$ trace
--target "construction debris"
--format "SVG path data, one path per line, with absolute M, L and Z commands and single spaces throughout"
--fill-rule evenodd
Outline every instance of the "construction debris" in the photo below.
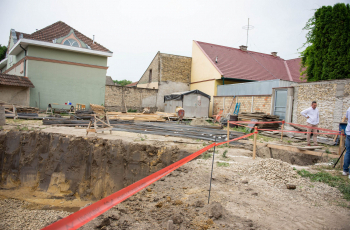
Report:
M 253 113 L 241 112 L 238 117 L 239 121 L 249 121 L 264 122 L 277 121 L 279 120 L 279 116 L 273 115 L 269 115 L 262 112 L 255 112 Z M 280 123 L 266 123 L 264 124 L 257 124 L 256 126 L 260 129 L 278 129 L 280 125 Z M 256 125 L 251 125 L 254 126 Z

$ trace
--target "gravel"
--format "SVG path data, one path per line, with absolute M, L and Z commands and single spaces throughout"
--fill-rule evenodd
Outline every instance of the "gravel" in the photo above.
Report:
M 5 199 L 0 201 L 0 229 L 5 230 L 9 229 L 14 230 L 25 229 L 32 230 L 36 229 L 40 229 L 58 220 L 71 214 L 71 213 L 63 211 L 47 210 L 30 210 L 23 208 L 30 203 L 27 202 L 13 199 Z

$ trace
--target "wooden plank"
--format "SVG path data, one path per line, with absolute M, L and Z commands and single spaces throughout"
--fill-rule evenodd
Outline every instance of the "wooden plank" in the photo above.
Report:
M 303 150 L 309 150 L 320 149 L 324 148 L 321 146 L 307 146 L 303 147 L 297 147 L 298 149 Z
M 277 149 L 283 150 L 300 153 L 305 154 L 313 155 L 317 156 L 321 156 L 325 153 L 319 152 L 318 152 L 307 150 L 299 150 L 297 147 L 293 146 L 282 145 L 272 144 L 268 144 L 267 147 Z M 331 158 L 336 158 L 340 157 L 338 155 L 330 154 L 324 154 Z M 261 143 L 257 143 L 258 146 L 262 146 L 265 144 Z

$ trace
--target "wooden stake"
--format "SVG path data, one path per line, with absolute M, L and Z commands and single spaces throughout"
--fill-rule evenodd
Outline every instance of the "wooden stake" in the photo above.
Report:
M 227 142 L 229 140 L 230 134 L 229 125 L 230 127 L 229 121 L 228 119 L 227 124 Z
M 283 135 L 284 123 L 285 123 L 283 119 L 282 123 L 281 132 L 281 140 L 283 143 Z
M 344 130 L 341 131 L 339 146 L 338 154 L 341 155 L 342 152 L 344 148 Z M 342 158 L 341 156 L 340 166 L 343 167 L 345 153 Z
M 253 159 L 257 158 L 256 157 L 256 148 L 257 134 L 258 133 L 257 126 L 255 126 L 254 131 L 254 136 L 253 151 Z

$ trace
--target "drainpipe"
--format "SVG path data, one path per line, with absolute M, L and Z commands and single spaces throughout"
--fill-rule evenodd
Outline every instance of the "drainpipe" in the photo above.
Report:
M 25 57 L 24 62 L 24 71 L 23 69 L 24 73 L 24 77 L 26 77 L 26 62 L 27 50 L 22 47 L 20 43 L 20 47 L 25 51 L 25 55 L 24 59 Z

